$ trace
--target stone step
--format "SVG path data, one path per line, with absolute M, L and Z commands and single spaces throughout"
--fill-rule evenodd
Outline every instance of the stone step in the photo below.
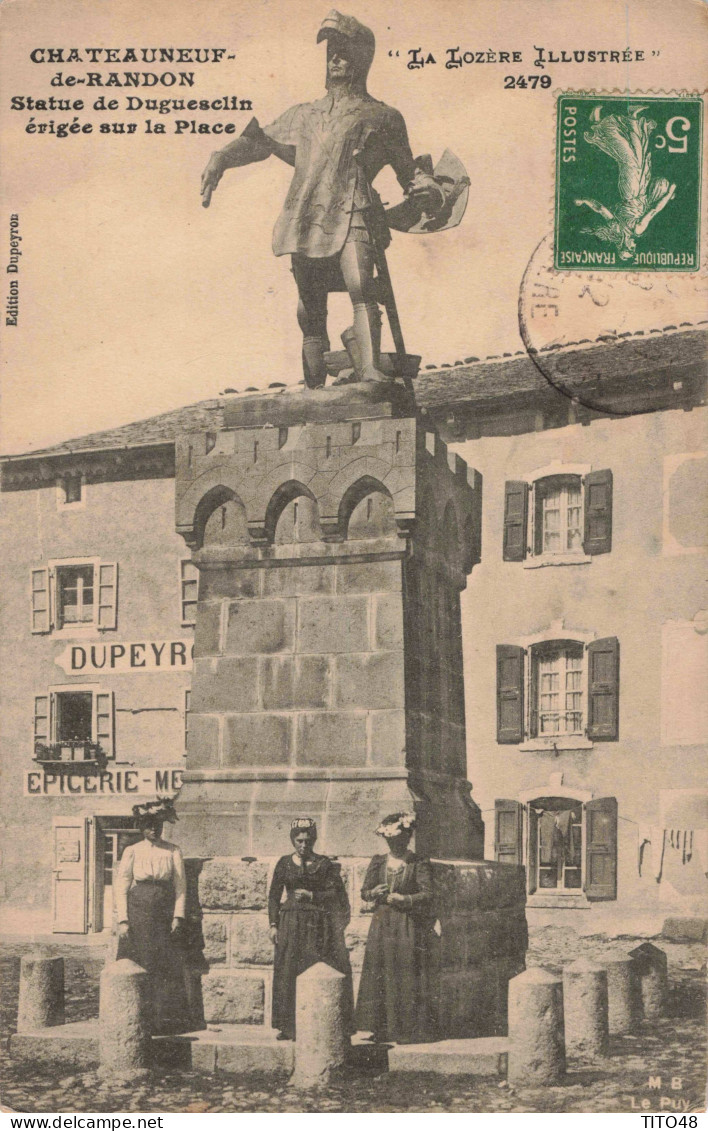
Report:
M 430 1072 L 442 1075 L 459 1076 L 501 1077 L 506 1075 L 509 1043 L 507 1037 L 483 1037 L 446 1040 L 434 1043 L 393 1045 L 388 1051 L 388 1072 L 418 1073 Z
M 261 1025 L 223 1025 L 190 1033 L 153 1038 L 156 1060 L 173 1068 L 192 1069 L 206 1073 L 221 1072 L 244 1073 L 254 1071 L 290 1075 L 294 1066 L 294 1042 L 278 1041 L 276 1031 Z M 397 1045 L 376 1045 L 368 1041 L 364 1034 L 356 1034 L 352 1039 L 350 1066 L 352 1070 L 403 1072 L 499 1077 L 505 1075 L 508 1046 L 507 1037 L 457 1039 L 423 1044 Z M 99 1041 L 99 1024 L 97 1020 L 77 1022 L 11 1036 L 9 1044 L 11 1058 L 29 1063 L 53 1064 L 65 1070 L 87 1071 L 98 1067 Z
M 162 1047 L 159 1056 L 172 1064 L 205 1072 L 230 1072 L 269 1071 L 290 1073 L 294 1065 L 294 1043 L 290 1041 L 276 1041 L 276 1031 L 261 1026 L 239 1025 L 225 1025 L 198 1032 L 176 1036 L 156 1038 L 156 1043 Z M 456 1039 L 424 1044 L 376 1045 L 368 1041 L 364 1034 L 360 1033 L 353 1036 L 349 1061 L 351 1069 L 397 1072 L 431 1072 L 443 1075 L 467 1075 L 483 1077 L 500 1077 L 506 1075 L 508 1039 L 503 1037 Z
M 87 1021 L 75 1022 L 12 1035 L 9 1040 L 9 1051 L 12 1058 L 22 1062 L 37 1063 L 61 1066 L 65 1070 L 85 1071 L 97 1067 L 99 1062 L 99 1024 L 98 1019 Z
M 162 1062 L 207 1073 L 218 1071 L 242 1073 L 253 1071 L 291 1074 L 294 1066 L 294 1045 L 292 1041 L 277 1041 L 277 1031 L 262 1025 L 240 1024 L 230 1025 L 226 1024 L 191 1033 L 154 1038 L 157 1059 Z

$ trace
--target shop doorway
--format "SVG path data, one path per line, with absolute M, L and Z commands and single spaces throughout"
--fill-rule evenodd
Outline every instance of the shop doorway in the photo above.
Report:
M 126 847 L 141 839 L 141 832 L 135 828 L 134 817 L 101 816 L 96 818 L 96 834 L 94 902 L 95 912 L 94 931 L 112 928 L 114 905 L 114 882 L 118 865 Z

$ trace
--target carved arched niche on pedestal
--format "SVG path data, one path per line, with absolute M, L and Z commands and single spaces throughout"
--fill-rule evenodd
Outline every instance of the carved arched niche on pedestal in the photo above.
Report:
M 233 490 L 223 485 L 217 485 L 209 490 L 200 501 L 195 511 L 194 520 L 194 532 L 195 548 L 200 549 L 204 547 L 246 545 L 249 541 L 249 535 L 245 507 Z
M 308 486 L 296 479 L 281 483 L 272 494 L 263 513 L 260 492 L 245 496 L 245 503 L 232 487 L 223 482 L 210 482 L 207 491 L 196 501 L 191 522 L 180 522 L 178 529 L 194 550 L 211 549 L 220 546 L 252 548 L 301 543 L 344 541 L 366 541 L 396 538 L 406 533 L 411 519 L 407 511 L 399 518 L 393 496 L 383 483 L 371 476 L 363 476 L 348 485 L 339 500 L 326 491 L 318 498 Z M 256 499 L 259 518 L 249 512 Z M 196 495 L 197 480 L 192 487 L 190 504 Z M 180 508 L 183 517 L 187 512 L 184 498 Z M 322 519 L 323 510 L 329 512 L 330 518 Z
M 318 504 L 312 492 L 305 486 L 296 480 L 291 480 L 277 489 L 268 504 L 265 521 L 265 537 L 268 543 L 278 545 L 297 543 L 309 543 L 322 541 Z
M 398 534 L 394 504 L 391 494 L 380 481 L 370 476 L 363 476 L 348 487 L 343 496 L 339 508 L 339 528 L 343 537 L 347 539 L 367 539 L 394 536 Z

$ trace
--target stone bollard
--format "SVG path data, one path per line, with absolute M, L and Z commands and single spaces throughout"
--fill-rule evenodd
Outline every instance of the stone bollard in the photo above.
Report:
M 608 986 L 608 1012 L 609 1030 L 610 1034 L 628 1033 L 634 1031 L 642 1016 L 641 991 L 635 960 L 628 955 L 612 955 L 597 961 L 606 969 Z
M 64 960 L 60 957 L 47 957 L 40 954 L 31 954 L 22 957 L 21 962 L 17 1027 L 17 1033 L 27 1033 L 41 1028 L 63 1024 L 65 1019 L 64 1006 Z
M 296 1088 L 314 1088 L 327 1085 L 333 1073 L 344 1065 L 349 1044 L 349 1038 L 345 1026 L 347 1006 L 347 994 L 346 975 L 319 961 L 298 976 L 296 986 L 296 1024 L 295 1069 L 290 1082 Z
M 565 1016 L 565 1036 L 567 1053 L 575 1055 L 596 1057 L 607 1056 L 609 1051 L 608 1002 L 608 980 L 606 970 L 587 959 L 580 959 L 563 968 L 563 989 Z
M 643 1014 L 645 1018 L 657 1017 L 665 1012 L 668 989 L 668 966 L 666 953 L 648 941 L 628 953 L 635 961 L 639 979 Z
M 105 966 L 100 978 L 99 1029 L 101 1075 L 117 1080 L 132 1080 L 146 1074 L 150 1063 L 151 1043 L 151 1004 L 150 977 L 144 969 L 128 959 L 122 959 Z
M 551 1084 L 561 1082 L 565 1073 L 565 1053 L 562 981 L 559 977 L 540 967 L 533 967 L 509 980 L 508 1032 L 509 1038 L 508 1067 L 508 1080 L 510 1084 Z

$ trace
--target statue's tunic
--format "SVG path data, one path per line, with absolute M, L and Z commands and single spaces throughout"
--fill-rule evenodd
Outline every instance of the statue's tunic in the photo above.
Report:
M 379 198 L 368 189 L 374 178 L 385 165 L 391 165 L 404 189 L 413 178 L 415 169 L 404 120 L 399 112 L 366 94 L 345 93 L 335 97 L 330 94 L 314 102 L 296 105 L 263 130 L 274 141 L 293 148 L 294 175 L 283 209 L 274 229 L 273 248 L 275 255 L 299 254 L 312 258 L 330 257 L 340 252 L 347 238 L 367 238 L 359 210 L 372 202 L 383 230 L 387 231 Z

